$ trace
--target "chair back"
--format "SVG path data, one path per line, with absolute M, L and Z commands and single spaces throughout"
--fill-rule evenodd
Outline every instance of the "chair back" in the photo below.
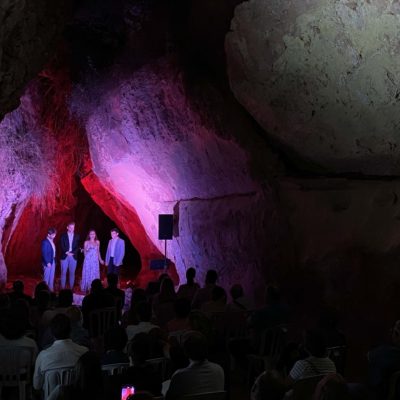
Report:
M 295 382 L 293 386 L 293 395 L 292 400 L 311 400 L 318 384 L 325 375 L 317 375 L 307 378 L 301 379 Z
M 102 365 L 102 371 L 107 375 L 117 375 L 122 373 L 127 369 L 129 368 L 130 364 L 128 363 L 114 363 L 116 364 L 112 364 Z
M 31 369 L 33 362 L 33 348 L 22 346 L 0 346 L 0 383 L 5 386 L 17 386 L 20 381 L 30 381 L 31 377 Z
M 336 369 L 336 371 L 342 375 L 344 375 L 345 364 L 346 360 L 347 350 L 347 346 L 338 346 L 334 347 L 331 347 L 327 348 L 327 354 L 330 359 L 334 362 Z
M 262 333 L 261 338 L 259 350 L 259 355 L 263 357 L 267 356 L 271 359 L 277 361 L 280 356 L 286 341 L 286 337 L 288 330 L 287 325 L 279 325 L 272 328 L 268 328 Z
M 114 307 L 110 307 L 99 309 L 94 310 L 90 312 L 89 317 L 89 333 L 90 337 L 98 337 L 103 336 L 106 331 L 113 327 L 117 325 L 117 310 L 115 306 Z
M 46 400 L 54 389 L 59 385 L 70 385 L 73 383 L 75 375 L 74 371 L 74 367 L 68 367 L 66 368 L 56 368 L 45 371 L 44 384 L 43 391 L 44 389 L 44 400 Z
M 224 391 L 219 391 L 217 392 L 209 392 L 205 393 L 188 395 L 182 396 L 178 399 L 181 400 L 225 400 L 226 398 L 226 392 Z
M 169 370 L 169 361 L 168 359 L 164 357 L 159 357 L 161 358 L 155 358 L 146 360 L 146 363 L 152 366 L 155 374 L 156 374 L 161 377 L 162 381 L 166 381 L 170 377 Z

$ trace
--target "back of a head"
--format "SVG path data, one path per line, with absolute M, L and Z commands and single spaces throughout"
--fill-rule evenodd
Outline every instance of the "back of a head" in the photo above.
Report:
M 268 370 L 263 373 L 257 378 L 255 383 L 252 388 L 251 396 L 251 400 L 262 400 L 266 399 L 271 400 L 282 400 L 284 396 L 287 389 L 283 381 L 276 371 L 272 370 Z
M 51 332 L 56 340 L 62 340 L 67 339 L 70 337 L 71 329 L 71 323 L 69 318 L 64 314 L 57 314 L 51 321 L 50 325 L 51 331 Z
M 104 338 L 104 343 L 105 349 L 106 351 L 113 350 L 122 351 L 125 347 L 127 343 L 128 339 L 127 334 L 124 328 L 120 326 L 117 326 L 106 331 Z
M 160 290 L 160 294 L 162 295 L 171 296 L 175 295 L 175 291 L 173 281 L 169 278 L 165 278 L 161 283 Z
M 71 306 L 66 310 L 65 315 L 70 319 L 71 323 L 78 323 L 82 321 L 82 319 L 83 319 L 81 310 L 76 306 Z
M 189 299 L 185 298 L 178 298 L 174 303 L 174 310 L 177 317 L 183 319 L 188 317 L 190 313 L 191 309 L 191 302 Z
M 51 295 L 49 291 L 47 290 L 42 290 L 38 292 L 36 296 L 36 300 L 37 306 L 41 309 L 46 309 L 49 305 L 51 297 Z
M 132 357 L 134 363 L 144 363 L 150 356 L 151 340 L 149 334 L 143 332 L 136 334 L 133 338 L 130 343 L 131 354 L 128 355 Z
M 103 287 L 100 279 L 94 279 L 91 284 L 91 293 L 97 293 L 102 291 Z
M 218 286 L 216 286 L 212 289 L 211 298 L 214 301 L 221 301 L 226 303 L 227 299 L 227 296 L 225 291 L 222 287 Z
M 217 282 L 218 276 L 217 271 L 212 269 L 211 269 L 207 271 L 206 276 L 205 283 L 208 284 L 215 284 Z
M 37 298 L 39 293 L 44 290 L 50 292 L 50 290 L 46 282 L 44 281 L 42 281 L 38 283 L 35 288 L 34 295 L 35 299 Z
M 206 360 L 208 353 L 208 349 L 207 340 L 205 336 L 201 333 L 196 331 L 190 331 L 185 334 L 183 340 L 183 349 L 187 357 L 191 360 L 200 362 Z
M 114 273 L 110 273 L 108 274 L 107 275 L 107 279 L 108 287 L 114 288 L 117 287 L 118 283 L 118 275 Z
M 103 376 L 102 374 L 101 365 L 99 357 L 96 353 L 91 351 L 87 351 L 79 358 L 75 366 L 75 387 L 79 389 L 82 392 L 86 392 L 92 396 L 96 393 L 101 393 L 102 389 Z
M 24 291 L 24 284 L 21 280 L 17 280 L 13 282 L 13 289 L 15 293 L 22 294 Z
M 305 340 L 304 344 L 306 349 L 312 356 L 321 358 L 326 357 L 327 353 L 326 352 L 326 342 L 324 336 L 321 331 L 315 329 L 305 331 Z
M 276 287 L 272 286 L 268 286 L 266 292 L 266 304 L 270 304 L 268 305 L 274 304 L 278 304 L 280 301 L 280 293 L 278 289 Z
M 313 400 L 349 400 L 350 398 L 348 386 L 342 376 L 338 374 L 330 374 L 321 379 L 316 388 L 313 396 Z
M 61 307 L 65 308 L 71 306 L 73 302 L 73 294 L 72 290 L 68 289 L 63 289 L 61 290 L 60 290 L 58 298 L 58 306 Z
M 243 296 L 243 289 L 241 285 L 239 284 L 235 284 L 231 287 L 230 292 L 231 296 L 233 300 L 235 300 Z
M 137 304 L 137 308 L 136 309 L 137 315 L 140 321 L 144 322 L 148 322 L 151 320 L 152 312 L 151 306 L 147 301 L 145 302 L 141 302 Z
M 196 275 L 196 272 L 195 268 L 191 267 L 186 271 L 186 278 L 188 282 L 193 282 Z
M 167 278 L 170 278 L 168 274 L 167 273 L 163 273 L 158 277 L 158 281 L 161 286 L 162 281 Z

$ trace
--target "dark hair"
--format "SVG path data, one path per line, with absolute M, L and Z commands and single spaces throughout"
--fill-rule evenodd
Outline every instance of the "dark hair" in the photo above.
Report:
M 13 288 L 14 292 L 19 293 L 23 293 L 24 289 L 24 284 L 21 280 L 17 280 L 13 282 Z
M 58 314 L 51 320 L 50 324 L 51 332 L 55 338 L 56 340 L 60 340 L 67 339 L 70 337 L 71 327 L 71 323 L 69 318 L 64 314 Z
M 49 306 L 50 301 L 51 299 L 51 295 L 49 291 L 47 290 L 40 290 L 36 295 L 35 300 L 36 298 L 36 303 L 37 307 L 41 310 L 46 310 Z
M 269 304 L 275 304 L 279 303 L 280 299 L 280 294 L 279 290 L 275 287 L 271 286 L 268 286 L 266 292 L 266 303 Z
M 101 368 L 101 364 L 98 356 L 95 352 L 87 351 L 79 358 L 75 366 L 75 380 L 74 385 L 75 389 L 77 389 L 79 393 L 89 395 L 85 398 L 96 398 L 99 394 L 101 396 L 103 388 L 102 385 L 103 380 L 103 376 Z
M 196 271 L 195 268 L 191 267 L 186 271 L 186 276 L 188 283 L 189 281 L 191 282 L 193 281 L 196 275 Z
M 186 355 L 190 360 L 197 361 L 204 361 L 207 357 L 208 351 L 207 340 L 205 336 L 201 333 L 196 331 L 190 331 L 184 335 L 183 342 L 183 349 Z
M 58 298 L 58 306 L 61 307 L 69 307 L 72 305 L 73 301 L 73 294 L 72 290 L 68 289 L 63 289 L 61 290 L 60 290 Z
M 207 271 L 206 275 L 205 282 L 211 284 L 215 284 L 218 278 L 217 270 L 211 269 Z
M 119 229 L 115 227 L 116 228 L 112 228 L 110 231 L 110 232 L 114 232 L 118 234 L 120 234 L 120 230 Z
M 105 349 L 106 351 L 111 350 L 115 350 L 122 351 L 125 347 L 127 343 L 128 339 L 126 331 L 123 327 L 118 326 L 113 328 L 112 328 L 107 331 L 106 332 L 104 336 L 104 343 Z
M 334 373 L 328 375 L 321 379 L 317 386 L 315 390 L 313 400 L 346 400 L 350 399 L 349 389 L 345 381 L 341 375 Z
M 186 318 L 189 316 L 191 309 L 191 301 L 187 298 L 178 298 L 174 303 L 174 309 L 175 313 L 178 318 Z
M 55 234 L 57 232 L 56 228 L 52 227 L 48 229 L 47 234 L 50 235 Z
M 212 290 L 211 294 L 211 298 L 213 301 L 217 301 L 223 299 L 226 301 L 227 296 L 225 291 L 222 287 L 218 286 L 215 286 Z
M 176 296 L 174 285 L 173 281 L 168 277 L 167 279 L 167 277 L 162 280 L 160 288 L 159 299 L 160 302 L 167 302 L 174 301 Z
M 74 221 L 70 221 L 67 225 L 67 227 L 73 225 L 75 226 L 75 222 Z
M 145 302 L 141 302 L 137 304 L 137 308 L 136 310 L 139 320 L 144 322 L 148 322 L 151 320 L 152 312 L 151 306 L 147 301 Z
M 91 292 L 97 292 L 102 290 L 103 288 L 103 287 L 102 283 L 100 279 L 94 279 L 91 283 Z
M 107 278 L 108 286 L 112 287 L 116 287 L 118 283 L 118 275 L 114 273 L 109 273 L 108 275 L 107 273 Z
M 133 337 L 130 342 L 130 352 L 129 356 L 131 356 L 134 362 L 139 364 L 143 363 L 150 358 L 150 354 L 151 342 L 150 336 L 146 333 L 140 332 Z
M 98 240 L 98 238 L 95 230 L 94 229 L 90 229 L 88 232 L 86 239 L 88 242 L 90 239 L 90 233 L 93 232 L 95 233 L 95 240 Z
M 260 375 L 256 380 L 255 384 L 253 385 L 251 398 L 255 400 L 263 400 L 266 398 L 269 400 L 281 400 L 285 394 L 287 388 L 283 382 L 283 380 L 278 376 L 276 371 L 272 370 L 267 370 Z
M 243 287 L 239 284 L 235 284 L 231 287 L 230 292 L 231 296 L 233 300 L 235 300 L 243 296 Z
M 38 296 L 38 293 L 41 291 L 45 290 L 46 291 L 50 291 L 49 287 L 45 281 L 42 281 L 38 283 L 35 288 L 34 294 L 35 300 Z
M 306 349 L 312 356 L 321 358 L 326 356 L 326 342 L 323 333 L 318 330 L 314 329 L 312 330 L 307 330 L 305 333 L 304 344 Z

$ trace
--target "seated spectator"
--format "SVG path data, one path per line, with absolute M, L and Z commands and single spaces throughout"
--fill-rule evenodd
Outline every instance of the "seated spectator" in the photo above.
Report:
M 128 325 L 126 329 L 127 336 L 129 341 L 136 336 L 135 335 L 142 332 L 147 333 L 154 328 L 158 328 L 158 326 L 153 324 L 150 322 L 152 313 L 151 312 L 151 305 L 147 302 L 143 302 L 138 304 L 137 309 L 137 314 L 139 322 L 137 325 Z
M 177 293 L 177 297 L 180 298 L 188 298 L 191 302 L 195 294 L 200 287 L 200 285 L 199 284 L 195 282 L 196 271 L 195 268 L 190 267 L 186 272 L 186 276 L 187 282 L 188 283 L 180 285 Z
M 90 348 L 91 345 L 87 329 L 83 328 L 83 318 L 82 314 L 80 310 L 77 306 L 72 306 L 67 309 L 65 313 L 69 318 L 71 322 L 71 334 L 70 336 L 72 341 L 77 344 Z
M 231 287 L 230 291 L 231 299 L 232 297 L 232 302 L 227 305 L 227 311 L 232 312 L 236 312 L 252 310 L 253 306 L 252 302 L 244 295 L 243 287 L 239 284 L 236 284 Z
M 30 308 L 31 314 L 31 321 L 33 326 L 39 329 L 41 319 L 44 312 L 48 310 L 50 306 L 50 298 L 51 300 L 50 292 L 47 290 L 40 290 L 35 294 L 34 305 Z
M 346 345 L 346 339 L 344 334 L 337 329 L 337 314 L 335 310 L 331 308 L 326 308 L 321 312 L 318 323 L 318 328 L 323 335 L 328 348 L 333 347 L 342 346 Z
M 400 370 L 400 319 L 394 323 L 392 330 L 391 331 L 391 343 L 381 345 L 368 352 L 368 383 L 370 388 L 377 396 L 377 398 L 387 398 L 389 378 L 395 372 Z
M 145 291 L 146 296 L 150 299 L 156 294 L 160 292 L 160 289 L 162 281 L 166 278 L 169 278 L 169 275 L 166 273 L 162 273 L 158 278 L 158 280 L 156 281 L 149 281 Z
M 49 325 L 54 316 L 61 313 L 65 313 L 68 308 L 72 305 L 73 301 L 73 294 L 72 290 L 68 289 L 64 289 L 59 292 L 57 302 L 57 306 L 53 309 L 47 310 L 43 313 L 40 324 L 41 328 L 44 329 Z
M 211 300 L 212 289 L 216 286 L 217 278 L 218 280 L 218 273 L 214 270 L 211 269 L 206 272 L 205 284 L 204 288 L 200 288 L 196 293 L 193 298 L 192 305 L 192 309 L 201 309 L 202 304 L 206 302 Z
M 46 371 L 50 369 L 70 367 L 74 367 L 80 356 L 89 350 L 87 348 L 76 344 L 70 339 L 71 325 L 69 318 L 63 314 L 57 314 L 52 320 L 50 325 L 52 333 L 56 340 L 50 347 L 40 352 L 36 360 L 33 381 L 33 387 L 37 390 L 42 389 L 44 382 L 44 376 Z
M 227 297 L 225 290 L 221 287 L 219 286 L 215 286 L 212 290 L 211 296 L 211 300 L 202 304 L 201 309 L 201 311 L 205 313 L 206 314 L 221 313 L 226 311 Z
M 286 391 L 286 387 L 281 377 L 276 370 L 269 370 L 264 372 L 256 378 L 255 382 L 252 387 L 251 392 L 251 400 L 262 400 L 266 399 L 271 400 L 282 400 L 284 395 Z
M 147 300 L 146 293 L 145 295 L 145 290 L 140 288 L 135 288 L 132 293 L 130 309 L 126 312 L 124 314 L 122 318 L 122 324 L 125 328 L 129 325 L 135 325 L 139 323 L 137 316 L 137 311 L 136 309 L 138 304 L 142 302 L 146 302 Z
M 74 383 L 71 385 L 60 385 L 55 388 L 48 398 L 48 400 L 82 400 L 95 399 L 97 400 L 106 399 L 104 392 L 103 377 L 100 363 L 98 355 L 96 353 L 87 351 L 82 355 L 78 359 L 75 366 L 75 370 Z
M 166 395 L 166 400 L 178 399 L 182 396 L 192 394 L 199 394 L 209 392 L 224 391 L 224 372 L 221 366 L 207 360 L 207 341 L 204 335 L 198 332 L 191 331 L 186 334 L 183 343 L 183 349 L 190 362 L 189 367 L 177 370 L 173 375 Z
M 15 303 L 15 301 L 20 299 L 25 300 L 30 306 L 33 302 L 33 301 L 32 297 L 24 293 L 24 284 L 21 280 L 17 280 L 13 282 L 13 291 L 10 293 L 8 295 L 10 299 L 11 303 Z
M 152 301 L 154 315 L 158 324 L 163 327 L 166 323 L 174 317 L 174 302 L 176 298 L 176 295 L 173 282 L 170 278 L 164 278 L 161 283 L 160 292 L 153 297 L 153 303 Z
M 335 364 L 327 357 L 326 346 L 322 333 L 317 330 L 308 330 L 305 334 L 304 345 L 305 349 L 310 356 L 295 363 L 287 378 L 289 385 L 294 383 L 296 381 L 318 375 L 325 375 L 336 372 Z
M 190 329 L 189 315 L 191 310 L 191 303 L 189 299 L 184 297 L 185 298 L 180 298 L 175 301 L 174 304 L 175 318 L 171 320 L 167 323 L 167 332 L 185 331 Z
M 119 326 L 109 329 L 105 334 L 104 339 L 105 353 L 102 358 L 102 365 L 114 364 L 121 363 L 129 363 L 129 359 L 128 355 L 124 352 L 128 339 L 125 329 Z
M 22 313 L 15 309 L 15 304 L 10 310 L 6 311 L 5 316 L 4 323 L 0 327 L 0 346 L 28 347 L 32 349 L 33 363 L 35 362 L 37 356 L 38 350 L 38 346 L 34 340 L 26 336 L 26 329 L 29 323 L 28 320 L 28 313 Z
M 89 316 L 91 312 L 95 310 L 114 306 L 114 299 L 109 293 L 105 292 L 100 279 L 94 279 L 91 284 L 91 293 L 85 296 L 82 302 L 83 325 L 87 330 L 89 327 Z
M 104 289 L 105 293 L 107 293 L 114 297 L 115 304 L 117 307 L 119 319 L 121 318 L 122 312 L 125 302 L 125 292 L 122 290 L 118 288 L 118 275 L 114 274 L 115 273 L 111 273 L 107 275 L 107 281 L 108 285 L 106 289 Z
M 33 300 L 34 304 L 38 304 L 37 303 L 38 294 L 42 291 L 46 291 L 50 292 L 50 290 L 46 282 L 44 281 L 40 281 L 36 286 L 34 292 L 34 298 Z
M 348 387 L 345 381 L 341 375 L 337 374 L 330 374 L 325 377 L 321 379 L 316 388 L 313 396 L 313 400 L 350 400 L 350 396 Z

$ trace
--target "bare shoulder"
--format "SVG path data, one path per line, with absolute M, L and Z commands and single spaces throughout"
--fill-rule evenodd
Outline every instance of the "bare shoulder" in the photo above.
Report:
M 100 241 L 98 240 L 96 240 L 96 244 L 99 245 L 100 245 Z

